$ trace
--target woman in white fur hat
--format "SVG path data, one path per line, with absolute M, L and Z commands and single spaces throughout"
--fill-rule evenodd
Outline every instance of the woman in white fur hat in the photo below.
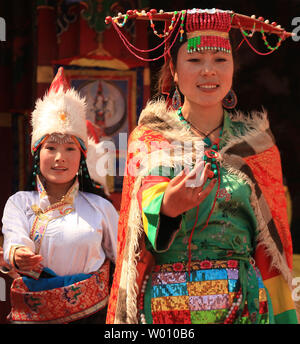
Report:
M 22 276 L 13 281 L 11 289 L 11 312 L 8 317 L 12 323 L 104 323 L 109 291 L 110 261 L 115 262 L 118 214 L 112 204 L 99 194 L 99 186 L 91 179 L 86 161 L 89 143 L 85 118 L 86 108 L 85 100 L 74 90 L 69 87 L 61 67 L 43 99 L 38 100 L 32 116 L 32 136 L 33 172 L 31 178 L 31 191 L 20 191 L 9 198 L 5 206 L 3 218 L 4 250 L 4 260 Z

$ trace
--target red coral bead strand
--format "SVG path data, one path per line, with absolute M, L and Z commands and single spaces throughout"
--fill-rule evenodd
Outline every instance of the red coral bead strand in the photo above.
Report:
M 241 288 L 237 293 L 235 297 L 235 300 L 237 300 L 233 302 L 231 308 L 230 308 L 225 320 L 224 319 L 224 324 L 231 324 L 233 323 L 235 318 L 236 318 L 236 314 L 242 301 L 242 295 Z

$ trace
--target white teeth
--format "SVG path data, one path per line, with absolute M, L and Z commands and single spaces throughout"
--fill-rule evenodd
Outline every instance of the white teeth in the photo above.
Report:
M 199 87 L 204 88 L 210 89 L 215 88 L 218 86 L 216 85 L 199 85 Z

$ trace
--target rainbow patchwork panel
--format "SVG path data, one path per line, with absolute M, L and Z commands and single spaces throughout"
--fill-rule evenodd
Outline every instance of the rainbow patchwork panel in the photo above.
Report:
M 160 210 L 163 197 L 166 189 L 170 180 L 169 178 L 160 176 L 146 176 L 143 180 L 142 185 L 138 193 L 137 197 L 142 214 L 143 226 L 145 233 L 150 241 L 154 248 L 156 248 L 156 239 L 158 230 L 159 218 Z
M 239 280 L 238 261 L 211 261 L 207 264 L 199 261 L 192 262 L 190 275 L 189 276 L 187 265 L 183 263 L 167 264 L 155 266 L 152 273 L 151 292 L 151 311 L 154 324 L 196 324 L 223 323 L 232 304 L 235 295 L 239 288 Z M 259 292 L 260 314 L 266 314 L 265 323 L 268 319 L 268 310 L 267 297 L 262 280 L 259 276 Z M 241 321 L 246 323 L 249 315 L 246 304 Z
M 297 314 L 295 309 L 295 305 L 291 297 L 291 292 L 288 285 L 281 274 L 277 276 L 273 277 L 265 280 L 264 283 L 271 297 L 275 320 L 275 324 L 298 324 Z

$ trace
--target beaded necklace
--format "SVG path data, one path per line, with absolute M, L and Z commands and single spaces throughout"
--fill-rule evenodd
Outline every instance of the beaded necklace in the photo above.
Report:
M 178 115 L 181 122 L 189 129 L 193 128 L 196 131 L 200 134 L 204 136 L 203 140 L 205 144 L 205 148 L 211 148 L 207 150 L 206 149 L 203 159 L 205 162 L 205 166 L 207 163 L 211 163 L 211 165 L 212 171 L 210 171 L 209 178 L 217 177 L 218 176 L 218 172 L 217 159 L 219 155 L 219 152 L 218 154 L 220 140 L 223 132 L 223 129 L 220 130 L 219 137 L 212 143 L 209 137 L 209 135 L 221 127 L 221 125 L 220 125 L 212 130 L 207 134 L 204 133 L 197 128 L 190 122 L 186 120 L 183 116 L 182 112 L 182 108 L 180 107 L 177 112 Z
M 218 182 L 217 192 L 216 192 L 211 210 L 210 211 L 207 219 L 204 225 L 201 229 L 200 232 L 204 230 L 208 225 L 216 204 L 217 198 L 219 191 L 221 182 L 220 173 L 220 168 L 217 161 L 219 154 L 218 152 L 219 148 L 220 136 L 213 144 L 210 139 L 206 136 L 204 139 L 205 147 L 210 149 L 206 150 L 204 154 L 203 158 L 205 165 L 210 162 L 212 170 L 209 173 L 209 179 L 217 178 Z M 199 208 L 198 204 L 196 214 L 196 218 L 189 238 L 188 245 L 189 258 L 188 265 L 188 270 L 190 275 L 191 255 L 191 247 L 193 234 L 195 230 L 196 226 L 198 222 Z M 180 107 L 177 113 L 181 122 L 189 129 L 191 128 L 191 123 L 184 118 L 182 114 L 182 108 Z M 222 135 L 222 129 L 219 134 Z
M 208 136 L 220 127 L 220 125 L 212 130 L 208 134 L 202 133 L 199 129 L 194 127 L 191 123 L 184 118 L 180 107 L 177 112 L 180 120 L 188 129 L 194 128 L 196 131 L 204 136 L 203 140 L 205 144 L 205 148 L 211 148 L 207 150 L 206 149 L 203 159 L 206 165 L 209 161 L 213 170 L 211 172 L 210 178 L 218 177 L 218 186 L 217 190 L 212 207 L 205 224 L 200 231 L 202 231 L 208 226 L 209 220 L 213 212 L 216 202 L 217 196 L 219 192 L 220 184 L 220 168 L 217 161 L 220 139 L 223 133 L 223 129 L 220 130 L 219 138 L 212 143 Z M 234 297 L 233 301 L 224 320 L 224 324 L 229 324 L 233 323 L 237 315 L 238 310 L 242 301 L 242 292 L 241 287 L 236 293 Z M 139 310 L 140 320 L 142 324 L 146 324 L 146 319 L 144 311 L 144 299 L 147 283 L 150 276 L 146 275 L 143 282 L 140 293 L 139 297 L 138 306 Z M 188 251 L 189 249 L 189 255 L 188 270 L 190 275 L 191 255 L 191 245 L 192 237 L 198 221 L 199 204 L 197 208 L 196 218 L 189 240 Z

